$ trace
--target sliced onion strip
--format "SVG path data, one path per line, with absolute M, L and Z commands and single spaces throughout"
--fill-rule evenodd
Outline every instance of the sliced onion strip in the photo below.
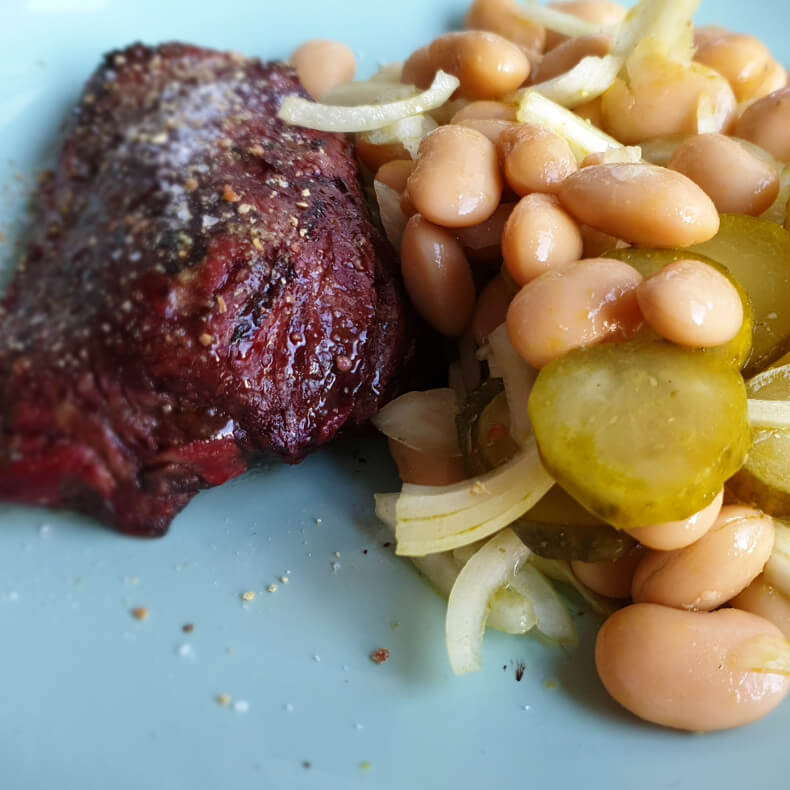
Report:
M 516 119 L 523 123 L 530 123 L 545 127 L 566 139 L 579 162 L 592 153 L 602 153 L 608 150 L 623 147 L 620 143 L 571 111 L 547 98 L 532 88 L 525 90 L 520 96 L 520 101 Z
M 578 637 L 574 623 L 564 603 L 552 585 L 534 565 L 526 564 L 515 575 L 510 584 L 515 591 L 531 602 L 537 619 L 536 629 L 548 639 L 564 646 L 575 646 L 578 642 Z
M 448 655 L 453 672 L 458 675 L 479 670 L 482 665 L 481 653 L 484 632 L 489 613 L 491 600 L 498 590 L 511 580 L 521 564 L 529 558 L 530 551 L 510 529 L 504 529 L 485 544 L 462 568 L 450 593 L 446 618 L 446 634 Z
M 538 458 L 537 448 L 533 438 L 526 447 L 509 461 L 493 470 L 482 475 L 445 486 L 425 486 L 413 484 L 404 484 L 398 503 L 398 520 L 427 519 L 434 517 L 442 517 L 468 509 L 475 508 L 494 497 L 509 495 L 523 483 L 524 475 Z
M 545 82 L 517 92 L 519 98 L 524 92 L 535 91 L 565 107 L 574 107 L 602 95 L 620 74 L 626 74 L 638 68 L 641 58 L 648 54 L 656 54 L 684 63 L 691 62 L 693 54 L 692 18 L 701 0 L 642 0 L 627 15 L 624 21 L 613 29 L 616 33 L 610 54 L 603 57 L 587 56 L 566 73 Z
M 373 185 L 377 201 L 381 223 L 388 240 L 396 250 L 400 249 L 403 233 L 408 219 L 401 209 L 401 195 L 391 187 L 375 179 Z
M 775 202 L 760 216 L 781 225 L 785 223 L 790 199 L 790 165 L 780 166 L 779 172 L 780 186 L 780 190 Z
M 740 671 L 790 676 L 790 641 L 783 638 L 766 635 L 760 635 L 747 640 L 732 651 L 729 657 L 728 662 L 731 668 Z
M 290 96 L 285 99 L 278 113 L 278 118 L 287 123 L 329 132 L 355 132 L 370 131 L 384 127 L 406 117 L 423 113 L 436 108 L 445 103 L 460 85 L 460 81 L 454 76 L 440 70 L 427 90 L 407 98 L 381 104 L 367 104 L 356 106 L 339 106 L 317 103 L 295 96 Z
M 397 504 L 397 553 L 406 556 L 420 556 L 441 551 L 447 551 L 490 536 L 522 515 L 543 497 L 553 484 L 553 479 L 543 468 L 534 438 L 528 441 L 520 453 L 504 465 L 481 477 L 448 487 L 436 487 L 434 494 L 424 493 L 433 487 L 405 486 Z
M 639 49 L 663 55 L 679 62 L 691 62 L 693 55 L 693 27 L 692 20 L 701 0 L 643 0 L 632 8 L 619 28 L 612 47 L 612 54 L 621 58 L 627 62 Z
M 675 137 L 657 138 L 644 142 L 640 144 L 643 159 L 650 163 L 666 167 L 676 151 L 687 138 L 680 136 Z
M 411 391 L 397 398 L 382 408 L 372 420 L 373 425 L 384 434 L 416 451 L 452 457 L 460 456 L 455 421 L 457 406 L 455 392 L 449 387 L 425 391 Z
M 505 324 L 502 324 L 488 335 L 488 344 L 490 349 L 489 360 L 493 357 L 494 365 L 499 377 L 503 380 L 510 418 L 510 434 L 521 447 L 533 434 L 532 427 L 526 406 L 539 371 L 530 366 L 520 357 L 511 344 Z
M 452 554 L 448 553 L 438 553 L 420 557 L 411 558 L 414 565 L 421 574 L 425 577 L 438 593 L 444 597 L 448 598 L 459 573 L 460 569 Z
M 536 626 L 537 620 L 535 610 L 531 602 L 521 595 L 510 589 L 500 589 L 493 597 L 486 626 L 495 630 L 512 635 L 521 635 L 526 633 Z
M 790 429 L 790 402 L 777 400 L 768 400 L 748 399 L 748 419 L 752 428 L 765 429 L 786 430 Z
M 492 599 L 487 626 L 493 629 L 513 635 L 520 635 L 526 633 L 536 625 L 537 620 L 532 603 L 517 592 L 503 588 L 496 592 Z M 450 552 L 443 552 L 410 559 L 419 572 L 441 596 L 447 599 L 464 563 L 459 563 Z
M 530 562 L 548 578 L 572 586 L 590 605 L 593 610 L 600 615 L 607 616 L 613 613 L 617 608 L 611 601 L 593 592 L 578 580 L 572 570 L 569 561 L 543 558 L 533 553 L 530 558 Z
M 395 530 L 397 523 L 396 511 L 399 494 L 395 493 L 376 493 L 374 495 L 376 516 L 386 525 Z
M 424 137 L 436 128 L 438 124 L 430 115 L 419 114 L 405 117 L 393 123 L 381 128 L 360 134 L 360 139 L 374 145 L 385 145 L 398 143 L 404 146 L 412 159 L 416 159 L 419 147 Z
M 531 0 L 519 8 L 519 16 L 530 22 L 541 25 L 546 28 L 562 35 L 573 38 L 595 34 L 607 29 L 576 16 L 541 4 L 535 0 Z
M 780 594 L 790 597 L 790 525 L 779 519 L 774 519 L 775 531 L 775 537 L 773 549 L 763 572 L 765 582 L 776 589 Z
M 569 109 L 592 100 L 603 94 L 612 84 L 623 66 L 623 59 L 610 55 L 601 57 L 589 55 L 585 57 L 570 70 L 551 79 L 531 86 L 531 90 L 536 90 L 546 97 Z
M 419 91 L 414 86 L 392 81 L 377 81 L 372 79 L 368 80 L 341 84 L 331 89 L 321 100 L 324 105 L 347 107 L 356 107 L 364 105 L 377 105 L 407 99 L 417 95 Z

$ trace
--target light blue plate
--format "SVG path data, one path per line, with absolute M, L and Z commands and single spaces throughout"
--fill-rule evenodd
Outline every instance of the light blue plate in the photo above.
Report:
M 591 655 L 594 618 L 580 612 L 584 643 L 571 657 L 527 639 L 490 634 L 485 641 L 485 670 L 471 677 L 453 678 L 442 644 L 444 604 L 393 551 L 372 513 L 372 492 L 395 486 L 394 471 L 379 442 L 371 441 L 328 449 L 294 469 L 274 465 L 198 497 L 176 520 L 167 538 L 146 542 L 122 537 L 77 517 L 0 505 L 0 786 L 5 790 L 145 790 L 397 788 L 588 787 L 614 789 L 787 787 L 787 734 L 790 730 L 790 705 L 746 730 L 706 736 L 682 735 L 641 724 L 608 700 L 595 677 Z M 383 2 L 124 0 L 3 0 L 0 48 L 0 251 L 8 264 L 23 220 L 18 216 L 55 144 L 59 124 L 104 50 L 138 39 L 148 42 L 177 39 L 269 57 L 285 57 L 303 38 L 340 37 L 356 48 L 364 74 L 379 61 L 398 59 L 460 18 L 464 2 L 405 0 Z M 786 0 L 744 3 L 707 1 L 701 17 L 760 35 L 778 53 L 788 55 Z M 391 649 L 391 659 L 379 667 L 368 656 L 380 646 Z M 148 607 L 149 619 L 140 622 L 129 615 L 133 607 Z M 518 683 L 513 669 L 521 661 L 527 669 Z M 233 699 L 225 708 L 214 700 L 222 693 Z M 257 594 L 249 603 L 239 597 L 248 590 Z

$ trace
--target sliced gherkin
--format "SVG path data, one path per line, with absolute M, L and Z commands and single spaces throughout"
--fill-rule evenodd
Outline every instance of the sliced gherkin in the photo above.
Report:
M 470 394 L 456 418 L 456 424 L 460 448 L 463 455 L 467 473 L 471 476 L 483 474 L 503 464 L 516 454 L 518 447 L 509 432 L 509 412 L 502 379 L 490 378 Z
M 628 528 L 686 518 L 711 502 L 727 479 L 742 466 L 751 442 L 744 382 L 737 370 L 720 358 L 659 341 L 636 341 L 618 344 L 604 344 L 570 352 L 541 369 L 529 401 L 529 412 L 544 465 L 560 484 L 587 509 L 618 528 Z
M 786 308 L 790 300 L 790 233 L 779 225 L 768 220 L 742 215 L 721 215 L 720 231 L 709 241 L 690 248 L 683 253 L 696 252 L 709 257 L 726 267 L 745 289 L 751 301 L 755 321 L 751 356 L 743 373 L 748 377 L 762 371 L 783 354 L 790 350 L 790 311 Z
M 554 486 L 544 498 L 530 511 L 511 525 L 530 549 L 542 556 L 553 559 L 593 561 L 616 559 L 636 542 L 587 511 L 558 486 Z M 506 462 L 517 452 L 518 448 L 509 433 L 509 411 L 501 379 L 490 379 L 471 394 L 457 418 L 458 434 L 468 473 L 472 475 L 482 474 Z
M 577 560 L 592 562 L 617 559 L 636 543 L 631 537 L 603 521 L 585 509 L 562 489 L 559 485 L 555 485 L 531 510 L 511 525 L 525 544 L 538 555 L 550 559 Z
M 738 335 L 725 345 L 713 348 L 705 349 L 705 353 L 726 358 L 739 368 L 745 367 L 749 360 L 753 342 L 754 322 L 751 300 L 740 282 L 720 263 L 702 254 L 682 249 L 645 249 L 632 247 L 606 252 L 605 257 L 613 258 L 627 263 L 636 269 L 646 278 L 655 274 L 669 264 L 682 259 L 695 259 L 710 265 L 725 276 L 731 282 L 738 292 L 743 306 L 744 319 Z M 639 337 L 645 337 L 645 332 Z M 652 339 L 659 339 L 657 335 Z
M 567 493 L 561 486 L 555 485 L 535 506 L 523 516 L 529 520 L 553 525 L 562 525 L 577 524 L 581 526 L 599 526 L 606 524 L 600 518 L 587 510 Z
M 755 505 L 775 517 L 790 518 L 790 430 L 759 428 L 753 429 L 753 443 L 745 465 L 728 483 L 728 487 L 740 500 Z M 790 364 L 778 367 L 770 368 L 747 382 L 747 393 L 750 398 L 769 401 L 790 401 Z

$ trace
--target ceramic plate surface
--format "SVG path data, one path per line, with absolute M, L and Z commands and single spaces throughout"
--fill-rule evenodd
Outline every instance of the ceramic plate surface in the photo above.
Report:
M 0 786 L 5 790 L 137 790 L 401 788 L 584 787 L 615 789 L 786 787 L 790 703 L 749 729 L 706 736 L 683 735 L 641 724 L 608 700 L 594 674 L 591 653 L 596 620 L 587 612 L 578 616 L 584 642 L 572 656 L 526 639 L 492 634 L 486 638 L 483 671 L 465 678 L 452 677 L 443 647 L 444 604 L 388 545 L 389 537 L 372 516 L 372 492 L 394 488 L 396 477 L 379 441 L 338 444 L 294 468 L 269 466 L 194 499 L 162 541 L 142 541 L 120 536 L 77 516 L 0 505 Z M 133 41 L 181 40 L 273 58 L 285 57 L 303 38 L 342 38 L 356 50 L 363 75 L 381 61 L 400 59 L 430 37 L 459 22 L 463 2 L 404 0 L 398 2 L 233 0 L 3 0 L 0 39 L 0 222 L 3 281 L 7 279 L 36 178 L 56 149 L 59 126 L 103 52 Z M 757 34 L 788 61 L 787 10 L 784 0 L 746 3 L 706 0 L 700 18 Z M 379 667 L 368 656 L 379 647 L 391 649 L 391 659 Z M 140 622 L 129 614 L 134 607 L 147 607 L 150 617 Z M 525 664 L 523 680 L 516 682 L 515 667 Z M 224 693 L 232 700 L 223 708 L 215 699 Z

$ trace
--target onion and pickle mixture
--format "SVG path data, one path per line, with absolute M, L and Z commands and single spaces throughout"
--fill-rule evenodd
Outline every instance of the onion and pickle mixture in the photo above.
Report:
M 573 646 L 578 636 L 561 589 L 571 584 L 605 619 L 597 637 L 595 660 L 601 681 L 615 700 L 644 720 L 693 732 L 728 728 L 752 722 L 774 709 L 790 690 L 790 526 L 790 432 L 790 187 L 790 91 L 785 70 L 760 41 L 748 35 L 692 24 L 699 0 L 644 0 L 629 10 L 606 0 L 550 3 L 474 0 L 465 18 L 466 30 L 441 36 L 365 81 L 355 82 L 352 51 L 336 42 L 308 41 L 291 59 L 315 102 L 290 97 L 280 113 L 290 123 L 355 134 L 359 159 L 369 172 L 383 227 L 401 257 L 403 281 L 417 312 L 439 333 L 458 342 L 445 389 L 407 393 L 384 408 L 374 422 L 387 437 L 403 482 L 401 493 L 377 495 L 377 515 L 395 531 L 398 548 L 448 601 L 445 633 L 451 667 L 458 674 L 479 670 L 485 627 Z

